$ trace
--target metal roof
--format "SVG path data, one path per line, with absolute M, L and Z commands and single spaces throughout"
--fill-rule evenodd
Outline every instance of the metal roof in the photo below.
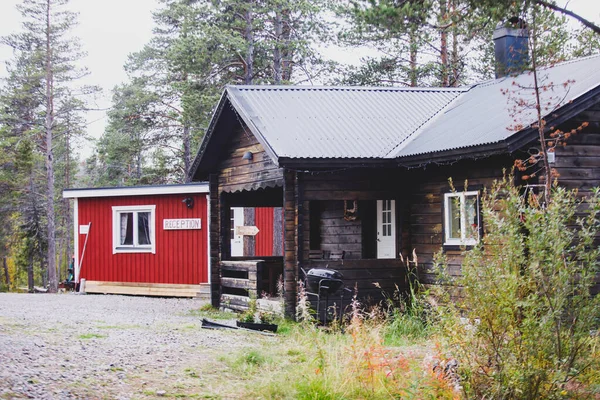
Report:
M 533 74 L 525 73 L 515 77 L 508 77 L 460 88 L 386 88 L 364 87 L 266 86 L 227 86 L 192 168 L 192 175 L 216 162 L 224 138 L 212 138 L 213 134 L 221 118 L 229 120 L 237 115 L 261 143 L 276 165 L 280 165 L 281 157 L 287 162 L 314 159 L 369 159 L 388 162 L 439 157 L 459 151 L 457 157 L 493 147 L 497 151 L 509 151 L 509 143 L 518 143 L 529 135 L 531 124 L 536 123 L 535 108 L 516 105 L 515 101 L 533 103 Z M 543 110 L 549 121 L 557 108 L 563 107 L 557 115 L 566 118 L 570 107 L 576 111 L 588 104 L 588 98 L 600 91 L 600 54 L 559 64 L 538 70 L 539 83 L 549 90 L 542 90 L 542 103 L 550 107 Z M 222 111 L 228 102 L 236 114 L 223 116 Z
M 275 157 L 304 158 L 384 158 L 413 134 L 421 129 L 469 88 L 392 88 L 334 87 L 288 86 L 229 86 L 226 90 L 229 99 L 246 124 Z
M 453 106 L 446 109 L 436 119 L 389 156 L 400 157 L 410 156 L 496 143 L 503 141 L 522 130 L 537 122 L 535 107 L 534 77 L 532 73 L 525 73 L 515 77 L 507 77 L 476 85 L 458 99 Z M 538 85 L 543 88 L 541 92 L 542 115 L 548 116 L 558 108 L 567 104 L 600 85 L 600 56 L 593 56 L 555 65 L 538 71 Z

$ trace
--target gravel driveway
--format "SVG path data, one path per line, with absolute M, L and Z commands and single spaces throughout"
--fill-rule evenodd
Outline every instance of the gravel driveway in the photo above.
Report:
M 38 399 L 99 398 L 115 399 L 169 397 L 220 398 L 237 398 L 234 387 L 227 383 L 227 366 L 222 357 L 270 338 L 238 331 L 217 331 L 201 329 L 200 317 L 193 312 L 203 305 L 201 300 L 134 297 L 110 295 L 44 294 L 0 294 L 0 398 L 34 398 Z

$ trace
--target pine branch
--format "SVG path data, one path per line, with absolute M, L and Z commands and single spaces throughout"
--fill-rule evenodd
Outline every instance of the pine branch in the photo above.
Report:
M 590 21 L 571 11 L 548 2 L 544 0 L 536 0 L 536 3 L 542 6 L 552 10 L 571 17 L 582 23 L 585 26 L 593 31 L 597 34 L 600 34 L 600 26 L 597 25 Z

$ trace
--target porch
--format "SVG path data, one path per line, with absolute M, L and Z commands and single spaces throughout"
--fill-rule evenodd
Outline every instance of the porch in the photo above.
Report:
M 344 293 L 344 305 L 348 306 L 355 290 L 362 304 L 373 304 L 392 297 L 396 291 L 406 292 L 406 275 L 405 268 L 398 255 L 401 250 L 403 204 L 395 199 L 377 200 L 381 192 L 359 194 L 362 200 L 342 199 L 322 199 L 303 200 L 299 185 L 288 184 L 285 189 L 281 187 L 253 190 L 244 190 L 233 193 L 220 192 L 218 214 L 210 216 L 219 222 L 219 242 L 218 277 L 213 276 L 213 304 L 240 310 L 245 309 L 250 295 L 266 299 L 280 299 L 279 294 L 284 296 L 287 315 L 294 315 L 297 298 L 297 282 L 305 280 L 304 272 L 314 268 L 337 270 L 343 274 L 344 286 L 351 290 Z M 251 228 L 260 224 L 259 218 L 266 213 L 273 216 L 270 221 L 272 232 L 266 235 L 272 243 L 264 243 L 264 230 L 255 235 L 238 233 L 254 233 Z M 340 292 L 329 299 L 339 307 Z M 311 301 L 316 310 L 316 296 L 309 296 Z M 293 180 L 297 180 L 297 172 L 287 176 Z M 243 217 L 236 217 L 236 213 L 243 213 Z M 353 195 L 344 191 L 343 196 Z

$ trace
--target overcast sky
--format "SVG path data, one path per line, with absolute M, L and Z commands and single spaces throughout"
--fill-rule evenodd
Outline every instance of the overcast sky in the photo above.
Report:
M 89 55 L 81 62 L 91 71 L 86 83 L 102 86 L 104 93 L 97 104 L 100 109 L 110 106 L 110 91 L 116 85 L 127 80 L 123 67 L 129 53 L 140 50 L 150 39 L 152 28 L 152 11 L 157 8 L 157 0 L 70 0 L 71 9 L 79 13 L 79 25 L 75 33 L 80 37 L 84 48 Z M 0 37 L 21 30 L 21 17 L 15 7 L 21 0 L 0 0 Z M 568 4 L 568 8 L 595 22 L 600 24 L 600 0 L 571 0 Z M 93 137 L 100 137 L 105 123 L 105 115 L 102 111 L 88 114 L 89 132 Z M 0 78 L 5 76 L 5 61 L 11 58 L 11 50 L 0 44 Z M 87 156 L 91 145 L 82 151 Z M 566 0 L 560 0 L 559 4 L 564 5 Z
M 128 54 L 139 50 L 150 40 L 152 29 L 152 11 L 158 7 L 156 0 L 71 0 L 70 4 L 73 11 L 79 12 L 79 22 L 75 34 L 81 39 L 84 50 L 89 54 L 81 63 L 89 69 L 90 73 L 85 83 L 102 86 L 103 94 L 97 101 L 98 108 L 102 109 L 110 106 L 111 89 L 116 85 L 126 80 L 126 75 L 123 69 Z M 0 37 L 21 30 L 21 16 L 15 7 L 21 0 L 0 0 Z M 106 118 L 104 112 L 90 112 L 87 119 L 89 124 L 88 131 L 94 137 L 99 137 L 103 130 Z M 0 77 L 6 77 L 5 61 L 11 58 L 12 54 L 11 50 L 5 46 L 0 46 Z M 82 149 L 83 155 L 90 155 L 91 145 Z

